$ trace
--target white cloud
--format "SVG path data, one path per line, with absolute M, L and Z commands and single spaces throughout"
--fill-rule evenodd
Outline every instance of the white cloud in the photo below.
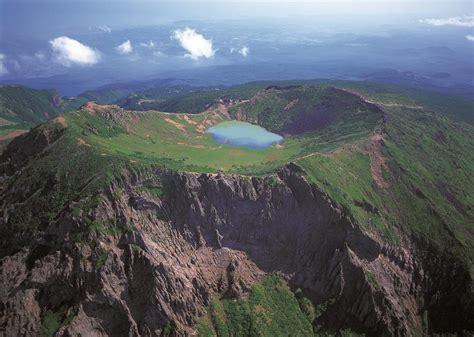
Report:
M 111 28 L 106 25 L 100 25 L 102 26 L 98 26 L 98 29 L 102 31 L 102 32 L 109 33 L 112 31 Z
M 39 51 L 35 53 L 34 56 L 38 59 L 42 61 L 46 58 L 45 54 L 43 52 Z
M 196 60 L 202 57 L 207 58 L 211 58 L 215 55 L 215 50 L 213 50 L 212 40 L 205 39 L 203 35 L 199 34 L 193 29 L 187 28 L 183 30 L 176 30 L 171 38 L 177 39 L 180 43 L 181 47 L 185 49 L 188 53 L 184 55 Z
M 131 44 L 130 40 L 128 40 L 116 47 L 117 52 L 120 54 L 128 54 L 132 52 L 133 50 L 132 44 Z
M 8 71 L 4 64 L 4 61 L 6 57 L 5 56 L 3 53 L 0 53 L 0 76 L 7 74 L 8 74 Z
M 470 41 L 474 41 L 474 35 L 466 35 L 466 39 Z
M 238 52 L 240 54 L 245 57 L 248 56 L 250 50 L 248 50 L 250 49 L 246 46 L 242 47 Z
M 92 65 L 97 63 L 100 59 L 100 53 L 97 51 L 83 44 L 78 41 L 65 36 L 61 36 L 49 41 L 54 52 L 56 61 L 65 66 L 70 66 L 75 64 L 80 65 Z
M 474 27 L 474 16 L 457 16 L 459 17 L 441 18 L 436 19 L 434 18 L 422 19 L 418 21 L 421 23 L 437 26 L 449 26 L 470 27 Z
M 139 45 L 142 47 L 148 48 L 152 48 L 156 45 L 155 44 L 154 42 L 150 40 L 148 43 L 141 42 Z
M 236 52 L 245 57 L 247 57 L 250 51 L 250 49 L 246 46 L 245 46 L 240 49 L 233 47 L 230 49 L 230 53 L 232 54 Z

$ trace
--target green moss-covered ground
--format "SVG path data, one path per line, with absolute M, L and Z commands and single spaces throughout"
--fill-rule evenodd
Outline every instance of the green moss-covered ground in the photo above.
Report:
M 325 305 L 314 307 L 310 300 L 304 296 L 300 289 L 294 292 L 290 289 L 285 280 L 275 275 L 271 275 L 253 285 L 247 298 L 243 299 L 224 298 L 220 299 L 215 298 L 208 308 L 208 314 L 200 319 L 198 323 L 198 336 L 203 337 L 237 337 L 260 336 L 277 337 L 281 336 L 304 337 L 328 337 L 333 336 L 352 337 L 363 336 L 348 330 L 342 330 L 337 333 L 333 333 L 321 331 L 313 324 L 315 318 L 327 309 Z
M 104 156 L 119 156 L 136 162 L 168 166 L 173 169 L 199 172 L 214 172 L 219 171 L 246 174 L 262 174 L 269 173 L 291 161 L 315 152 L 329 152 L 348 142 L 355 141 L 369 135 L 381 118 L 381 113 L 366 110 L 353 98 L 348 100 L 348 95 L 315 88 L 299 89 L 291 95 L 285 92 L 284 104 L 289 104 L 299 95 L 304 95 L 298 104 L 311 106 L 320 101 L 323 92 L 323 100 L 328 100 L 327 95 L 333 93 L 336 104 L 330 110 L 333 115 L 328 119 L 329 123 L 323 127 L 312 129 L 307 132 L 285 134 L 283 144 L 265 149 L 252 149 L 219 144 L 206 131 L 208 127 L 233 117 L 217 109 L 198 114 L 174 114 L 151 111 L 136 113 L 127 112 L 122 121 L 112 122 L 104 118 L 101 113 L 71 113 L 65 115 L 70 131 L 74 131 L 81 140 L 102 152 Z M 301 106 L 298 105 L 288 111 L 294 117 L 282 122 L 283 127 L 263 125 L 274 131 L 283 131 L 285 125 L 293 125 Z M 242 105 L 251 119 L 263 115 L 269 116 L 269 112 L 253 106 L 251 111 Z M 275 93 L 272 91 L 260 99 L 269 104 L 275 100 Z M 308 109 L 306 119 L 319 114 L 320 108 L 314 110 Z M 283 110 L 276 109 L 274 113 L 278 120 Z
M 474 129 L 471 125 L 454 123 L 445 117 L 428 111 L 401 107 L 386 107 L 386 117 L 389 121 L 385 127 L 384 141 L 381 149 L 387 165 L 383 172 L 383 177 L 389 183 L 389 188 L 380 188 L 375 184 L 370 171 L 370 157 L 358 146 L 346 146 L 329 155 L 317 154 L 298 161 L 308 175 L 311 181 L 349 211 L 359 223 L 368 228 L 376 229 L 388 242 L 397 242 L 396 230 L 413 234 L 420 239 L 435 245 L 440 249 L 450 251 L 471 264 L 474 256 L 474 227 L 474 177 L 472 169 L 474 165 Z
M 311 303 L 305 302 L 304 312 L 297 299 L 284 280 L 276 276 L 269 276 L 261 282 L 254 285 L 246 300 L 228 299 L 214 299 L 209 308 L 209 315 L 200 320 L 198 328 L 200 337 L 215 336 L 270 336 L 274 337 L 281 336 L 313 336 L 313 331 L 310 313 L 313 309 Z
M 0 85 L 0 151 L 4 147 L 16 136 L 22 132 L 25 132 L 38 124 L 66 111 L 71 111 L 76 109 L 85 101 L 81 99 L 62 98 L 53 90 L 42 90 L 29 88 L 24 86 L 16 85 L 12 86 L 8 85 Z

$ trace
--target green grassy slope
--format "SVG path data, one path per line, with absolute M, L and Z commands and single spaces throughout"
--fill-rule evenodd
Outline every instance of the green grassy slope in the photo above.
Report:
M 76 133 L 78 137 L 105 155 L 117 157 L 139 163 L 166 166 L 174 169 L 203 172 L 214 172 L 220 170 L 234 172 L 242 170 L 265 171 L 283 164 L 299 153 L 301 140 L 297 139 L 290 139 L 285 143 L 285 147 L 281 149 L 274 147 L 262 150 L 254 150 L 246 148 L 237 148 L 227 145 L 217 144 L 205 131 L 207 127 L 226 118 L 215 113 L 207 113 L 199 115 L 171 115 L 155 112 L 146 112 L 134 115 L 126 113 L 126 118 L 134 118 L 133 122 L 116 123 L 113 129 L 109 127 L 110 123 L 99 113 L 90 115 L 84 114 L 69 114 L 65 116 L 68 122 Z
M 199 319 L 198 326 L 199 337 L 226 336 L 266 336 L 270 337 L 285 336 L 306 337 L 310 336 L 321 337 L 339 336 L 344 337 L 352 337 L 363 336 L 353 332 L 348 329 L 339 331 L 335 334 L 322 331 L 319 326 L 313 326 L 313 321 L 325 311 L 326 305 L 313 306 L 309 299 L 305 297 L 299 288 L 295 291 L 291 290 L 284 279 L 275 275 L 271 275 L 253 285 L 247 298 L 243 299 L 223 298 L 215 298 L 209 306 L 207 315 Z
M 206 111 L 207 104 L 214 101 L 218 97 L 217 93 L 223 88 L 217 87 L 193 87 L 185 85 L 173 85 L 154 88 L 150 88 L 145 90 L 132 93 L 126 97 L 112 102 L 126 109 L 142 111 L 151 110 L 156 110 L 168 112 L 175 112 L 176 108 L 180 108 L 178 112 L 184 112 L 189 113 Z
M 33 89 L 22 86 L 0 86 L 0 117 L 4 120 L 17 124 L 24 123 L 37 124 L 68 110 L 76 110 L 84 101 L 78 102 L 73 99 L 67 99 L 61 98 L 54 90 L 43 90 Z
M 225 299 L 214 299 L 210 306 L 208 316 L 201 319 L 198 328 L 200 337 L 221 336 L 297 336 L 309 336 L 313 335 L 312 321 L 315 315 L 315 310 L 309 301 L 302 297 L 297 299 L 284 280 L 276 276 L 269 276 L 261 282 L 254 285 L 247 300 Z
M 382 112 L 376 107 L 365 103 L 358 97 L 350 93 L 342 91 L 333 87 L 313 86 L 295 86 L 286 88 L 276 87 L 270 87 L 260 91 L 253 99 L 229 108 L 230 117 L 237 118 L 242 115 L 247 119 L 256 121 L 262 126 L 272 131 L 287 134 L 299 134 L 327 128 L 342 120 L 344 125 L 350 126 L 353 130 L 369 125 L 373 127 L 382 116 Z M 343 125 L 339 123 L 335 130 L 339 130 Z
M 367 228 L 376 228 L 389 241 L 396 242 L 395 228 L 414 235 L 421 240 L 435 245 L 441 250 L 448 250 L 472 265 L 474 258 L 474 177 L 473 173 L 474 161 L 474 128 L 467 124 L 457 124 L 446 118 L 428 111 L 403 107 L 387 107 L 385 130 L 380 154 L 385 160 L 386 164 L 382 169 L 383 178 L 388 185 L 384 189 L 375 184 L 370 170 L 371 160 L 366 146 L 351 146 L 343 148 L 329 156 L 318 154 L 298 161 L 315 184 L 347 208 L 358 221 Z
M 265 149 L 253 149 L 217 144 L 206 131 L 210 126 L 230 118 L 225 108 L 221 107 L 199 114 L 170 114 L 151 111 L 140 113 L 124 112 L 122 118 L 115 125 L 113 134 L 109 122 L 103 113 L 73 113 L 65 115 L 68 123 L 87 144 L 98 146 L 103 153 L 121 156 L 137 162 L 168 166 L 175 169 L 202 172 L 211 172 L 220 171 L 236 173 L 255 174 L 269 173 L 291 161 L 314 152 L 328 152 L 349 141 L 353 141 L 368 136 L 382 117 L 380 111 L 367 109 L 358 99 L 354 99 L 353 94 L 349 100 L 346 93 L 335 91 L 325 92 L 326 98 L 330 93 L 334 103 L 329 111 L 332 115 L 320 129 L 316 127 L 303 134 L 288 135 L 280 146 L 275 146 Z M 320 96 L 320 88 L 309 88 L 304 91 L 306 97 L 300 99 L 301 105 L 311 106 L 311 100 L 318 101 Z M 273 92 L 261 99 L 270 104 L 274 99 Z M 314 115 L 318 118 L 318 111 L 314 111 Z M 306 118 L 312 118 L 311 111 Z M 296 114 L 298 107 L 291 111 Z M 299 95 L 299 89 L 293 95 Z
M 474 123 L 474 100 L 461 97 L 453 96 L 434 91 L 418 89 L 388 84 L 369 82 L 337 81 L 332 81 L 333 86 L 343 87 L 357 92 L 370 100 L 374 100 L 389 105 L 402 104 L 406 106 L 421 106 L 445 115 L 454 120 L 463 122 Z
M 193 88 L 188 91 L 174 93 L 177 95 L 164 94 L 165 91 L 161 88 L 156 91 L 152 89 L 134 93 L 140 98 L 153 101 L 148 105 L 143 105 L 149 109 L 170 112 L 179 112 L 196 113 L 203 112 L 208 107 L 215 103 L 218 98 L 241 100 L 246 100 L 255 96 L 257 92 L 269 87 L 315 86 L 324 87 L 330 86 L 338 88 L 344 88 L 355 91 L 368 98 L 387 104 L 421 105 L 448 116 L 454 120 L 474 123 L 474 101 L 465 98 L 457 97 L 433 91 L 376 82 L 364 81 L 320 80 L 295 80 L 291 81 L 260 81 L 234 87 L 224 88 Z M 129 109 L 146 110 L 143 106 L 138 108 L 130 105 Z
M 35 128 L 29 133 L 21 136 L 13 140 L 6 149 L 1 158 L 8 158 L 10 151 L 17 153 L 20 158 L 27 158 L 33 162 L 21 161 L 16 164 L 23 168 L 22 175 L 1 181 L 0 186 L 2 193 L 2 198 L 7 198 L 10 204 L 15 204 L 14 208 L 9 210 L 4 209 L 0 210 L 9 214 L 8 220 L 0 227 L 1 247 L 10 251 L 14 251 L 30 241 L 31 237 L 46 224 L 50 223 L 56 219 L 60 211 L 76 203 L 80 209 L 87 213 L 88 208 L 98 202 L 94 197 L 98 192 L 115 178 L 119 176 L 121 171 L 125 168 L 127 163 L 117 159 L 103 156 L 97 151 L 88 146 L 78 145 L 77 135 L 64 120 L 58 117 Z M 45 133 L 52 142 L 47 148 L 47 155 L 42 155 L 44 138 Z M 1 174 L 8 174 L 11 170 L 7 165 L 0 168 Z M 3 192 L 13 190 L 19 192 L 6 195 Z
M 14 137 L 34 126 L 51 118 L 65 111 L 75 110 L 85 101 L 77 99 L 68 99 L 62 98 L 53 90 L 39 90 L 21 86 L 0 86 L 0 149 L 4 146 Z
M 111 104 L 116 102 L 126 97 L 131 93 L 131 89 L 125 88 L 112 88 L 104 90 L 90 90 L 86 91 L 78 97 L 83 98 L 88 101 L 92 101 L 99 102 L 103 104 Z

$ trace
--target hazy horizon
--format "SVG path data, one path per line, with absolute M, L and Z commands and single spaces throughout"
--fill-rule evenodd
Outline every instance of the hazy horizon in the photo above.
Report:
M 338 78 L 359 79 L 369 74 L 390 70 L 402 73 L 413 73 L 415 77 L 429 77 L 433 74 L 444 79 L 435 85 L 473 85 L 470 75 L 474 69 L 474 22 L 472 2 L 383 1 L 289 2 L 274 1 L 260 2 L 213 2 L 103 1 L 19 1 L 1 0 L 0 4 L 1 24 L 0 47 L 0 82 L 29 84 L 37 87 L 52 86 L 67 94 L 77 94 L 82 90 L 110 83 L 170 77 L 195 78 L 205 84 L 232 84 L 255 79 L 318 78 Z M 214 77 L 204 69 L 215 72 L 222 68 L 240 67 L 243 77 L 221 80 L 202 80 Z M 52 78 L 46 85 L 42 79 Z

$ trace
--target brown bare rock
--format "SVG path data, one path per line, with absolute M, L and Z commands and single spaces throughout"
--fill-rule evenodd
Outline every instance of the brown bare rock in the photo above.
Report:
M 278 177 L 252 177 L 237 175 L 185 173 L 159 169 L 141 172 L 126 172 L 103 190 L 97 191 L 101 201 L 86 214 L 100 229 L 87 232 L 88 224 L 73 209 L 76 201 L 65 207 L 61 214 L 14 251 L 1 247 L 0 328 L 8 335 L 38 336 L 41 332 L 48 314 L 57 313 L 61 326 L 55 336 L 162 336 L 167 330 L 178 336 L 197 335 L 196 324 L 214 296 L 246 297 L 252 284 L 275 271 L 288 280 L 290 286 L 301 288 L 314 304 L 326 304 L 327 310 L 314 322 L 330 331 L 348 328 L 374 336 L 410 336 L 423 334 L 422 314 L 428 307 L 440 317 L 449 317 L 441 304 L 451 303 L 468 314 L 471 303 L 458 298 L 471 282 L 459 265 L 452 274 L 453 286 L 444 275 L 449 275 L 449 258 L 439 258 L 436 269 L 427 265 L 434 257 L 427 253 L 431 248 L 413 243 L 403 235 L 398 246 L 387 245 L 377 236 L 366 231 L 343 209 L 330 198 L 308 182 L 301 168 L 291 163 L 278 171 Z M 38 130 L 16 139 L 3 156 L 5 173 L 20 169 L 27 162 L 17 147 L 22 141 L 33 140 L 40 144 L 29 155 L 39 155 L 44 150 L 40 146 L 52 143 L 57 135 L 43 134 Z M 158 196 L 146 189 L 151 186 L 159 187 L 163 192 Z M 451 301 L 437 300 L 440 289 Z M 444 321 L 440 320 L 438 327 L 443 330 Z M 458 321 L 466 321 L 466 317 L 459 316 Z M 457 320 L 449 316 L 453 325 Z
M 383 170 L 389 170 L 382 152 L 383 142 L 383 134 L 377 133 L 370 137 L 368 148 L 368 152 L 370 159 L 370 166 L 372 177 L 375 183 L 379 188 L 386 189 L 390 186 L 388 182 L 384 179 L 383 174 Z

